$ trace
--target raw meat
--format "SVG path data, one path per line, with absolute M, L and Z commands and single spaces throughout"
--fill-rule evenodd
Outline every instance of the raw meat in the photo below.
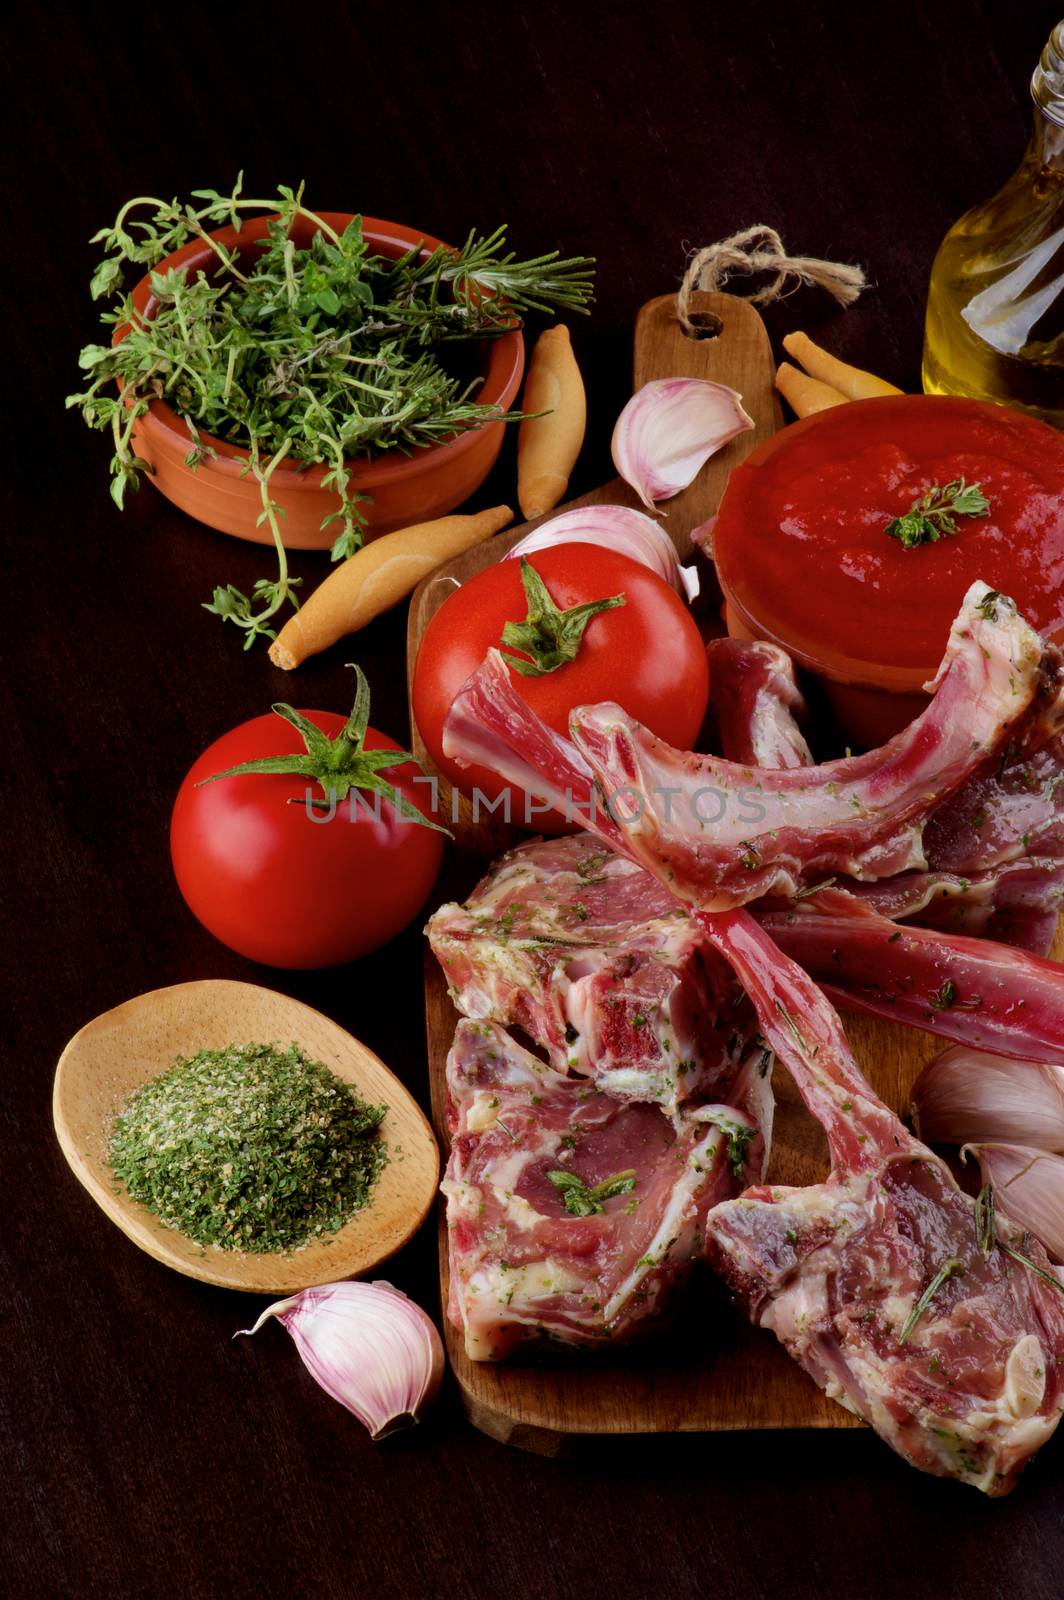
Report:
M 445 748 L 454 759 L 484 761 L 507 780 L 538 788 L 553 802 L 630 858 L 648 867 L 679 896 L 705 910 L 721 910 L 772 893 L 794 894 L 812 876 L 834 871 L 874 879 L 926 865 L 920 839 L 933 807 L 1007 746 L 1016 757 L 1050 739 L 1061 721 L 1061 660 L 1001 596 L 976 583 L 965 598 L 934 685 L 938 689 L 925 714 L 880 750 L 807 769 L 772 771 L 673 750 L 638 726 L 615 705 L 576 708 L 570 720 L 572 743 L 544 728 L 519 695 L 501 658 L 494 651 L 454 701 L 445 729 Z
M 891 922 L 842 889 L 825 888 L 787 910 L 758 913 L 758 921 L 786 954 L 801 964 L 837 1003 L 931 1031 L 946 1038 L 1008 1056 L 1064 1064 L 1064 966 L 1002 944 Z
M 993 868 L 1029 855 L 1057 859 L 1064 855 L 1064 741 L 1056 737 L 1042 748 L 1019 761 L 975 775 L 937 810 L 925 833 L 925 848 L 931 868 L 969 874 Z
M 974 1202 L 957 1187 L 947 1167 L 878 1100 L 854 1063 L 835 1012 L 810 979 L 783 956 L 745 910 L 702 918 L 709 939 L 733 966 L 758 1010 L 763 1033 L 792 1074 L 806 1106 L 826 1130 L 832 1170 L 826 1182 L 805 1188 L 758 1187 L 715 1208 L 707 1223 L 707 1251 L 757 1324 L 770 1329 L 825 1392 L 865 1418 L 903 1457 L 922 1470 L 959 1479 L 996 1496 L 1007 1492 L 1025 1461 L 1051 1436 L 1064 1405 L 1064 1277 L 1055 1274 L 1043 1249 L 998 1213 L 996 1245 L 979 1236 Z M 1006 1252 L 1009 1247 L 1030 1258 L 1028 1266 Z
M 523 1340 L 542 1337 L 595 1347 L 629 1338 L 657 1316 L 701 1249 L 708 1209 L 763 1173 L 765 1145 L 758 1126 L 772 1112 L 767 1095 L 767 1051 L 753 1049 L 733 1088 L 734 1105 L 703 1106 L 674 1124 L 656 1105 L 619 1102 L 595 1090 L 587 1081 L 561 1075 L 526 1051 L 495 1024 L 460 1021 L 447 1067 L 452 1145 L 443 1190 L 447 1200 L 450 1273 L 449 1317 L 463 1332 L 471 1360 L 502 1360 Z M 596 1200 L 592 1189 L 605 1184 L 620 1191 Z M 600 1208 L 584 1215 L 573 1214 L 588 1198 Z
M 881 916 L 943 931 L 987 938 L 1046 956 L 1053 942 L 1064 895 L 1064 857 L 1053 858 L 1030 855 L 966 876 L 955 872 L 935 871 L 908 873 L 870 883 L 840 878 L 837 884 Z
M 787 769 L 813 765 L 812 756 L 797 723 L 805 709 L 789 656 L 780 648 L 766 642 L 751 642 L 725 637 L 712 640 L 707 646 L 710 677 L 710 708 L 726 760 L 740 765 L 774 769 Z
M 582 836 L 533 841 L 503 855 L 463 905 L 444 904 L 427 926 L 431 946 L 448 980 L 455 1005 L 465 1016 L 519 1027 L 547 1051 L 553 1067 L 594 1077 L 597 1087 L 619 1098 L 655 1101 L 671 1114 L 688 1099 L 720 1099 L 727 1089 L 756 1025 L 728 966 L 712 953 L 684 907 L 645 871 Z

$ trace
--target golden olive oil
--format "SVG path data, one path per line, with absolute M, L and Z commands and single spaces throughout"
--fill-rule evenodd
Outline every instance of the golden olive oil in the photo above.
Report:
M 1064 429 L 1064 25 L 1061 21 L 1054 30 L 1032 79 L 1035 119 L 1034 133 L 1018 170 L 995 196 L 966 213 L 947 234 L 933 264 L 927 309 L 922 379 L 927 393 L 968 396 L 1016 406 Z

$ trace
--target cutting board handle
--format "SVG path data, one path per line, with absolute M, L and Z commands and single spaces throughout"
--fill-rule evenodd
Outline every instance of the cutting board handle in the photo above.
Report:
M 718 327 L 714 335 L 696 339 L 686 334 L 678 320 L 675 295 L 661 296 L 646 303 L 637 315 L 634 339 L 633 390 L 653 380 L 677 377 L 703 378 L 722 383 L 738 391 L 756 428 L 743 434 L 710 459 L 687 490 L 662 505 L 663 523 L 684 559 L 690 552 L 690 532 L 716 512 L 730 471 L 783 424 L 780 402 L 774 388 L 775 367 L 767 332 L 758 311 L 747 301 L 722 292 L 692 294 L 689 308 L 695 319 Z

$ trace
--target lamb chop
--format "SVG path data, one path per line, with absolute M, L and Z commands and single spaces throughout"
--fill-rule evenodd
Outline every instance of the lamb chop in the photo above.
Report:
M 1029 856 L 1049 860 L 1064 857 L 1064 739 L 1056 737 L 1034 752 L 976 774 L 959 791 L 938 807 L 925 833 L 925 848 L 931 868 L 969 875 Z
M 922 846 L 923 829 L 941 800 L 1003 755 L 1016 760 L 1053 738 L 1064 716 L 1061 658 L 1019 616 L 1011 601 L 976 583 L 965 598 L 934 685 L 937 691 L 924 714 L 879 750 L 810 768 L 744 768 L 720 759 L 671 750 L 612 704 L 578 708 L 571 715 L 569 741 L 538 724 L 514 687 L 504 660 L 493 651 L 450 708 L 444 746 L 454 759 L 485 762 L 507 779 L 535 790 L 618 850 L 655 873 L 678 895 L 705 910 L 723 910 L 770 893 L 795 894 L 828 871 L 875 879 L 927 865 Z
M 562 1075 L 532 1056 L 497 1025 L 461 1020 L 447 1064 L 452 1146 L 442 1190 L 447 1198 L 451 1321 L 464 1330 L 466 1352 L 472 1360 L 502 1360 L 522 1341 L 545 1337 L 594 1348 L 630 1338 L 658 1316 L 702 1247 L 709 1208 L 763 1174 L 765 1146 L 760 1127 L 771 1118 L 765 1047 L 752 1048 L 733 1089 L 733 1105 L 707 1105 L 672 1121 L 656 1105 L 620 1102 L 595 1090 L 587 1081 Z
M 756 1187 L 715 1207 L 707 1223 L 707 1253 L 757 1324 L 770 1329 L 828 1395 L 857 1412 L 910 1463 L 930 1473 L 954 1477 L 996 1496 L 1008 1492 L 1022 1466 L 1052 1434 L 1064 1408 L 1064 1275 L 1054 1269 L 1041 1246 L 998 1213 L 996 1218 L 958 1188 L 946 1164 L 916 1139 L 874 1094 L 852 1059 L 837 1015 L 812 981 L 780 952 L 747 911 L 702 917 L 707 937 L 734 968 L 757 1008 L 764 1035 L 788 1068 L 807 1107 L 827 1133 L 832 1168 L 827 1181 L 807 1188 Z
M 999 1494 L 1056 1426 L 1064 1393 L 1064 1316 L 1060 1283 L 1041 1247 L 1001 1218 L 995 1239 L 945 1167 L 876 1098 L 853 1063 L 831 1004 L 744 911 L 700 916 L 707 938 L 729 961 L 756 1005 L 764 1036 L 791 1068 L 804 1101 L 828 1133 L 833 1170 L 826 1183 L 802 1190 L 761 1189 L 715 1208 L 709 1229 L 710 1251 L 756 1319 L 774 1331 L 828 1392 L 865 1416 L 896 1449 L 925 1470 L 957 1476 Z M 653 745 L 617 708 L 591 708 L 572 719 L 579 748 L 535 724 L 500 663 L 490 661 L 470 680 L 452 709 L 449 751 L 460 758 L 489 760 L 508 778 L 584 805 L 589 826 L 688 900 L 712 908 L 771 888 L 793 893 L 799 874 L 826 863 L 817 840 L 818 816 L 837 855 L 870 877 L 896 869 L 908 829 L 909 865 L 925 866 L 918 847 L 935 783 L 950 792 L 1008 743 L 1022 755 L 1051 737 L 1059 721 L 1059 663 L 995 593 L 977 585 L 965 600 L 929 712 L 868 762 L 832 764 L 851 786 L 856 816 L 848 830 L 836 821 L 834 795 L 808 772 L 756 773 L 759 792 L 776 804 L 780 828 L 769 840 L 770 872 L 763 856 L 735 866 L 734 853 L 704 843 L 691 800 L 680 825 L 669 815 L 674 786 L 647 797 L 648 769 L 638 763 Z M 707 758 L 674 754 L 668 774 L 690 784 L 705 777 Z M 593 800 L 619 778 L 630 788 L 620 817 Z M 980 748 L 963 752 L 960 730 L 970 727 Z M 735 774 L 716 764 L 735 803 Z M 645 827 L 646 799 L 659 810 Z M 620 742 L 594 738 L 620 728 Z
M 430 919 L 426 933 L 448 980 L 455 1005 L 464 1016 L 519 1027 L 545 1049 L 554 1068 L 593 1077 L 597 1087 L 617 1098 L 656 1101 L 671 1115 L 688 1100 L 724 1097 L 746 1046 L 752 1015 L 726 963 L 713 954 L 683 906 L 647 872 L 581 836 L 533 841 L 503 855 L 463 905 L 445 904 Z

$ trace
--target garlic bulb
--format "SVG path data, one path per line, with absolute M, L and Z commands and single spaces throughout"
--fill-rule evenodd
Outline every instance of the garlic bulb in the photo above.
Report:
M 913 1114 L 921 1137 L 927 1141 L 959 1144 L 1000 1140 L 1064 1154 L 1064 1067 L 1007 1059 L 960 1045 L 943 1051 L 924 1068 L 913 1089 Z
M 1009 1220 L 1032 1233 L 1043 1244 L 1052 1261 L 1064 1262 L 1064 1157 L 1027 1146 L 986 1142 L 966 1146 L 963 1153 L 972 1153 L 978 1158 L 983 1181 L 993 1185 L 996 1206 Z
M 653 381 L 643 386 L 624 407 L 616 424 L 612 441 L 612 456 L 618 471 L 652 511 L 656 501 L 670 498 L 690 484 L 708 458 L 738 434 L 755 427 L 754 421 L 744 410 L 739 393 L 727 386 L 702 379 L 675 378 Z
M 417 1422 L 439 1389 L 444 1365 L 443 1346 L 434 1323 L 413 1301 L 384 1281 L 369 1282 L 347 1281 L 309 1288 L 268 1307 L 246 1334 L 255 1334 L 269 1318 L 277 1317 L 292 1335 L 301 1359 L 317 1382 L 365 1425 L 374 1440 Z
M 699 594 L 699 579 L 695 568 L 681 566 L 672 540 L 657 522 L 632 507 L 608 504 L 594 504 L 561 513 L 518 542 L 507 556 L 511 559 L 566 543 L 588 543 L 615 550 L 647 566 L 690 602 Z

